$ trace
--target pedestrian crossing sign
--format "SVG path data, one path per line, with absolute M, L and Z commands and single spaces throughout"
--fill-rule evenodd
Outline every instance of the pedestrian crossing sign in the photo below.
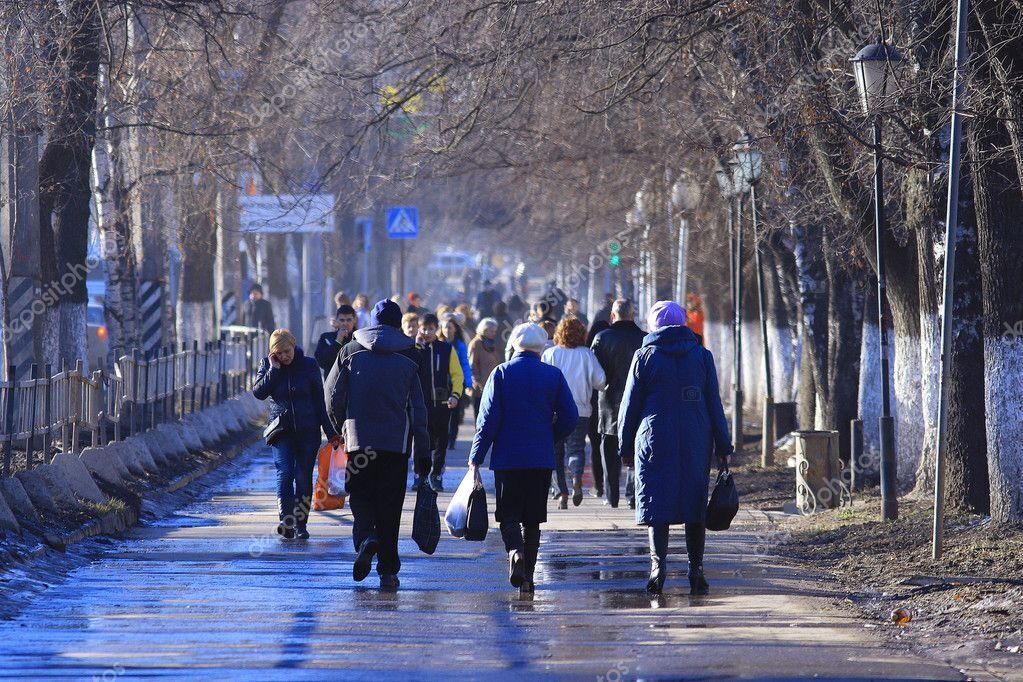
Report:
M 390 239 L 414 239 L 418 237 L 419 227 L 418 209 L 414 206 L 399 206 L 389 208 L 387 222 L 387 234 Z

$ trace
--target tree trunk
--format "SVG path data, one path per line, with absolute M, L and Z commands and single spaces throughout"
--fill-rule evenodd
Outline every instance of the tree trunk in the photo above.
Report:
M 123 163 L 126 151 L 119 129 L 108 129 L 97 141 L 94 150 L 94 196 L 98 226 L 101 236 L 101 256 L 106 260 L 106 292 L 104 298 L 104 309 L 111 358 L 120 350 L 139 347 L 138 298 L 135 259 L 131 227 L 126 209 L 126 187 Z M 103 358 L 104 367 L 110 359 Z M 107 122 L 108 126 L 114 121 L 111 117 Z M 108 101 L 108 108 L 114 104 Z
M 921 423 L 921 440 L 916 446 L 917 456 L 914 493 L 931 494 L 934 484 L 934 465 L 936 454 L 938 391 L 940 363 L 940 322 L 938 314 L 938 293 L 941 289 L 940 264 L 935 254 L 935 245 L 941 241 L 941 228 L 936 213 L 936 206 L 942 203 L 940 191 L 934 189 L 927 172 L 919 168 L 914 168 L 907 172 L 903 187 L 907 228 L 915 233 L 917 276 L 917 297 L 919 308 L 920 371 L 916 379 L 920 395 Z
M 768 322 L 768 332 L 771 356 L 772 382 L 775 402 L 787 402 L 791 400 L 798 374 L 796 370 L 796 332 L 794 328 L 796 317 L 784 294 L 782 271 L 787 267 L 794 269 L 794 263 L 790 253 L 782 253 L 783 246 L 770 246 L 764 249 L 765 284 L 767 296 Z
M 956 266 L 953 305 L 954 325 L 952 335 L 948 413 L 945 499 L 949 509 L 983 514 L 990 513 L 990 505 L 984 401 L 985 397 L 982 287 L 978 251 L 976 223 L 970 174 L 964 174 L 965 181 L 960 195 L 958 239 L 956 245 Z
M 1023 522 L 1023 371 L 1023 298 L 1020 294 L 1020 284 L 1023 280 L 1023 239 L 1018 226 L 1019 217 L 1023 214 L 1023 195 L 1018 167 L 1008 149 L 1010 140 L 1005 126 L 995 118 L 978 117 L 970 127 L 971 158 L 984 159 L 973 167 L 981 279 L 983 296 L 984 380 L 991 516 L 1000 522 Z
M 887 297 L 893 325 L 892 336 L 894 350 L 892 368 L 894 389 L 893 400 L 893 415 L 895 419 L 898 483 L 901 490 L 909 490 L 914 480 L 924 436 L 924 421 L 920 378 L 923 372 L 921 365 L 920 318 L 916 237 L 914 232 L 908 231 L 906 244 L 900 246 L 889 234 L 886 240 L 886 265 L 888 276 Z
M 795 240 L 794 258 L 798 274 L 803 355 L 801 359 L 801 379 L 799 399 L 800 428 L 807 429 L 817 428 L 819 424 L 818 415 L 824 416 L 827 397 L 828 310 L 828 279 L 823 253 L 823 229 L 818 224 L 794 226 Z M 807 389 L 812 386 L 814 390 L 809 394 Z
M 279 328 L 291 328 L 291 289 L 288 277 L 289 255 L 288 235 L 265 235 L 264 238 L 267 242 L 267 281 L 265 285 L 268 289 L 267 296 L 271 303 L 276 323 Z
M 870 464 L 860 465 L 875 481 L 879 475 L 880 443 L 881 390 L 878 319 L 876 282 L 869 278 L 865 285 L 861 342 L 858 400 L 859 407 L 858 414 L 863 423 L 864 460 Z M 893 377 L 889 374 L 889 387 L 890 395 L 895 395 Z M 890 339 L 894 337 L 894 331 L 889 327 L 888 334 Z
M 51 252 L 42 256 L 54 278 L 60 294 L 56 308 L 48 313 L 44 343 L 52 353 L 47 359 L 57 363 L 64 361 L 71 365 L 79 359 L 86 360 L 86 316 L 87 298 L 86 279 L 90 264 L 87 260 L 88 227 L 90 215 L 90 167 L 96 130 L 95 119 L 98 70 L 99 14 L 96 3 L 89 0 L 73 0 L 65 5 L 59 30 L 67 36 L 55 49 L 60 72 L 60 85 L 54 89 L 56 118 L 46 133 L 48 141 L 40 162 L 40 204 L 42 229 L 41 246 Z
M 826 237 L 824 250 L 828 277 L 828 291 L 829 295 L 828 312 L 826 397 L 822 401 L 825 428 L 838 431 L 840 455 L 844 463 L 850 461 L 850 423 L 857 415 L 858 368 L 862 314 L 862 299 L 846 256 L 833 247 L 830 238 Z M 823 394 L 818 385 L 818 396 Z
M 187 178 L 180 183 L 178 195 L 185 210 L 181 220 L 181 231 L 179 247 L 182 255 L 181 272 L 177 309 L 177 338 L 186 343 L 196 340 L 201 343 L 215 339 L 213 297 L 214 281 L 214 264 L 216 249 L 214 180 L 204 174 L 195 187 Z

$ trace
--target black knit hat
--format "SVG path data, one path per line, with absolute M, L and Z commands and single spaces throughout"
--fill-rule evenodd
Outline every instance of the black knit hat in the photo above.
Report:
M 402 313 L 400 307 L 394 302 L 388 299 L 384 299 L 376 303 L 371 314 L 371 321 L 375 324 L 385 325 L 400 328 Z

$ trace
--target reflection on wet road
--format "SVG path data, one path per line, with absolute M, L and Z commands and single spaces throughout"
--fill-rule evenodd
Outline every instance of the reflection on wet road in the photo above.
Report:
M 828 586 L 756 557 L 758 516 L 745 515 L 736 531 L 709 536 L 707 567 L 712 596 L 689 598 L 682 533 L 672 535 L 673 564 L 664 596 L 653 600 L 644 593 L 647 564 L 645 538 L 627 509 L 611 510 L 589 496 L 579 508 L 552 511 L 543 538 L 536 596 L 523 600 L 507 584 L 506 561 L 496 530 L 481 544 L 444 537 L 432 558 L 419 553 L 409 536 L 413 496 L 407 496 L 400 592 L 380 593 L 374 573 L 363 583 L 353 583 L 349 511 L 314 515 L 309 543 L 280 543 L 273 532 L 272 464 L 267 449 L 257 445 L 218 474 L 221 480 L 211 498 L 188 504 L 171 517 L 147 523 L 35 598 L 17 618 L 0 624 L 0 676 L 87 679 L 150 677 L 274 680 L 487 677 L 541 676 L 604 679 L 818 676 L 822 678 L 886 677 L 958 679 L 953 670 L 920 662 L 881 645 L 860 622 L 829 599 Z M 453 491 L 462 473 L 452 469 L 444 483 Z M 464 461 L 464 445 L 448 461 Z

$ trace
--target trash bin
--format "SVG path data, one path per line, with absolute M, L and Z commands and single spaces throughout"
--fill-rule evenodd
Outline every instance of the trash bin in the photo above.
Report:
M 795 431 L 796 487 L 796 507 L 802 514 L 809 515 L 814 513 L 818 510 L 835 508 L 851 500 L 847 484 L 844 469 L 839 456 L 839 431 Z

